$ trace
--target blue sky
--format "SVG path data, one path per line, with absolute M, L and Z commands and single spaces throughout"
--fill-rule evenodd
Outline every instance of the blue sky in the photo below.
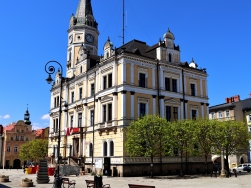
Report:
M 206 68 L 209 75 L 208 79 L 209 99 L 210 105 L 224 103 L 225 98 L 239 94 L 242 99 L 248 98 L 251 91 L 249 77 L 251 69 L 251 36 L 251 0 L 178 0 L 174 1 L 160 0 L 125 0 L 126 19 L 125 42 L 135 39 L 144 41 L 149 45 L 155 44 L 169 28 L 175 36 L 175 44 L 180 45 L 182 62 L 186 61 L 190 62 L 193 57 L 199 67 Z M 23 1 L 14 0 L 12 1 L 2 1 L 0 8 L 1 41 L 0 64 L 0 124 L 5 125 L 22 119 L 28 104 L 32 123 L 35 129 L 49 126 L 48 116 L 50 108 L 50 86 L 45 81 L 47 75 L 43 67 L 49 60 L 56 60 L 61 63 L 65 72 L 67 49 L 67 33 L 71 13 L 75 14 L 79 0 L 44 0 L 40 1 L 28 0 Z M 102 49 L 105 42 L 109 36 L 115 47 L 122 46 L 122 0 L 92 0 L 93 12 L 99 26 L 99 55 L 103 54 Z

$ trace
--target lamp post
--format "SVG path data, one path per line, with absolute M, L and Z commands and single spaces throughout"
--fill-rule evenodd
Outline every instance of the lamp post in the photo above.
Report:
M 47 79 L 46 80 L 48 84 L 51 84 L 53 80 L 51 77 L 51 74 L 55 73 L 55 67 L 49 64 L 55 63 L 59 65 L 61 69 L 60 80 L 60 88 L 59 105 L 59 116 L 58 133 L 58 137 L 57 154 L 58 159 L 57 162 L 57 168 L 54 183 L 54 188 L 61 188 L 61 185 L 62 183 L 59 176 L 59 164 L 60 148 L 61 134 L 60 136 L 61 124 L 61 115 L 62 109 L 61 105 L 62 101 L 62 89 L 64 77 L 62 77 L 63 71 L 62 65 L 58 62 L 53 60 L 48 62 L 47 62 L 45 66 L 45 71 L 49 74 Z

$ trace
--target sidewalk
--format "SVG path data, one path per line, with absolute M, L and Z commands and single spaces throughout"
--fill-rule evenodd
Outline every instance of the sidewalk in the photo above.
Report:
M 109 177 L 103 176 L 103 184 L 110 184 L 111 188 L 128 188 L 128 184 L 154 185 L 157 188 L 184 188 L 182 187 L 191 188 L 247 188 L 251 186 L 251 173 L 247 173 L 243 172 L 240 176 L 239 173 L 237 178 L 232 176 L 231 178 L 200 177 L 192 179 L 153 179 L 146 177 Z M 0 183 L 0 188 L 20 188 L 20 181 L 25 178 L 29 178 L 33 180 L 35 187 L 40 188 L 48 188 L 53 187 L 53 181 L 54 177 L 50 176 L 50 180 L 49 184 L 36 184 L 36 174 L 24 174 L 22 170 L 4 170 L 4 174 L 2 168 L 0 171 L 0 175 L 6 175 L 10 177 L 11 182 L 5 183 Z M 89 174 L 82 176 L 67 176 L 71 180 L 76 180 L 76 188 L 85 188 L 86 184 L 85 179 L 92 180 L 95 178 Z

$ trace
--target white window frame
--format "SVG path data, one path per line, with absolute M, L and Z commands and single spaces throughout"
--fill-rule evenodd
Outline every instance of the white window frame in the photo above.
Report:
M 179 105 L 175 105 L 166 103 L 164 105 L 164 117 L 166 120 L 166 106 L 170 106 L 171 108 L 171 122 L 173 119 L 173 107 L 177 107 L 178 109 L 177 113 L 178 119 L 176 120 L 180 120 L 180 106 Z
M 225 117 L 228 118 L 230 117 L 230 110 L 226 110 L 225 113 Z M 228 116 L 227 114 L 228 111 Z
M 195 96 L 198 96 L 197 89 L 197 83 L 195 82 L 190 82 L 190 94 L 192 97 L 191 84 L 194 84 L 195 86 Z
M 18 147 L 16 145 L 14 148 L 14 153 L 17 153 L 18 151 Z
M 148 115 L 149 113 L 149 99 L 145 99 L 139 98 L 138 101 L 138 117 L 140 117 L 140 103 L 146 104 L 146 111 L 145 115 Z
M 180 75 L 175 74 L 171 72 L 163 72 L 163 78 L 162 76 L 163 81 L 163 85 L 164 83 L 165 85 L 165 77 L 166 77 L 170 79 L 170 92 L 174 92 L 173 89 L 172 80 L 177 80 L 177 92 L 174 93 L 179 93 L 180 91 Z M 164 84 L 163 87 L 164 89 L 165 87 L 165 86 Z
M 109 142 L 107 140 L 103 140 L 102 143 L 102 149 L 101 147 L 102 151 L 103 152 L 101 152 L 103 157 L 107 157 L 109 157 Z M 107 152 L 106 150 L 107 154 L 106 156 L 104 154 L 104 145 L 105 141 L 107 144 Z
M 222 111 L 219 111 L 218 114 L 218 118 L 220 119 L 224 118 L 223 117 Z
M 192 120 L 192 110 L 195 110 L 196 112 L 196 119 L 198 119 L 199 115 L 198 117 L 199 113 L 198 108 L 192 107 L 190 111 L 190 117 Z
M 79 101 L 80 100 L 82 99 L 83 95 L 83 88 L 81 86 L 79 89 L 79 95 L 78 93 L 79 97 Z M 82 92 L 81 93 L 82 93 L 82 97 L 80 96 L 80 91 L 82 88 Z
M 7 150 L 6 148 L 7 152 L 10 152 L 11 148 L 11 146 L 7 146 Z
M 249 114 L 248 117 L 248 122 L 251 122 L 251 114 Z
M 140 73 L 143 74 L 145 74 L 145 80 L 146 78 L 145 83 L 145 88 L 149 87 L 148 86 L 148 82 L 147 84 L 148 80 L 148 69 L 147 68 L 143 68 L 139 67 L 138 70 L 138 83 L 140 79 Z
M 89 91 L 90 94 L 90 97 L 93 97 L 95 94 L 95 83 L 93 82 L 92 81 L 89 85 L 90 89 L 90 93 Z M 92 86 L 91 88 L 92 83 L 94 86 L 94 95 L 92 95 Z
M 108 145 L 108 156 L 111 156 L 112 157 L 115 156 L 115 149 L 114 145 L 115 145 L 113 140 L 111 140 L 113 139 L 109 140 Z M 112 156 L 110 155 L 111 153 L 111 149 L 110 145 L 111 147 L 111 142 L 113 142 L 113 155 Z

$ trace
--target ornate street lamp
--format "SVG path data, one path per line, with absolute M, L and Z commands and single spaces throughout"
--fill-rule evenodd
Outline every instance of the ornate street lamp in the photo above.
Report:
M 60 75 L 59 73 L 61 83 L 60 84 L 60 88 L 59 105 L 59 116 L 58 133 L 58 137 L 57 154 L 58 159 L 57 162 L 57 168 L 54 183 L 54 188 L 61 188 L 62 181 L 60 180 L 59 173 L 59 167 L 60 145 L 61 137 L 60 133 L 61 129 L 61 121 L 62 103 L 62 91 L 63 81 L 66 78 L 62 77 L 63 71 L 61 64 L 58 62 L 53 60 L 48 62 L 47 62 L 45 66 L 45 71 L 49 74 L 47 79 L 46 80 L 48 84 L 51 84 L 53 80 L 51 77 L 51 74 L 55 73 L 55 67 L 49 64 L 55 63 L 59 65 L 61 69 Z

